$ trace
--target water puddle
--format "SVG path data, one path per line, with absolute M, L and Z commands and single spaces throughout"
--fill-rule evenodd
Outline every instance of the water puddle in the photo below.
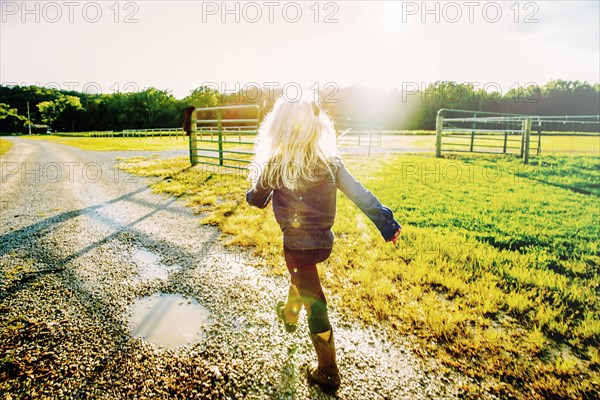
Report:
M 204 334 L 204 328 L 208 323 L 210 312 L 193 298 L 187 298 L 180 295 L 159 293 L 151 296 L 147 296 L 139 299 L 129 306 L 128 313 L 129 328 L 133 336 L 142 338 L 157 345 L 171 349 L 180 346 L 191 345 L 202 341 Z
M 178 271 L 181 268 L 177 265 L 171 266 L 166 265 L 160 262 L 160 255 L 144 249 L 137 249 L 130 259 L 141 268 L 140 274 L 133 279 L 134 283 L 141 283 L 150 281 L 155 279 L 166 280 L 170 272 Z

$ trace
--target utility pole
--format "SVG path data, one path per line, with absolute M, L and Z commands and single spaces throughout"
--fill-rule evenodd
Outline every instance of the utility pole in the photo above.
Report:
M 28 120 L 29 124 L 28 125 L 29 135 L 31 135 L 31 123 L 29 107 L 29 101 L 27 101 L 27 108 Z

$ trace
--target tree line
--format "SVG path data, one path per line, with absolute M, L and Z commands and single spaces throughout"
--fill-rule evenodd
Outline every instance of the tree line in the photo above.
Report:
M 321 104 L 335 119 L 374 120 L 381 121 L 384 130 L 434 130 L 437 111 L 441 108 L 538 115 L 598 115 L 600 108 L 600 85 L 579 81 L 553 80 L 542 86 L 532 85 L 513 88 L 505 93 L 478 88 L 473 84 L 444 81 L 433 82 L 427 85 L 408 84 L 402 89 L 383 90 L 358 85 L 341 88 L 330 86 L 318 93 Z M 27 132 L 30 121 L 36 126 L 45 125 L 58 132 L 92 131 L 180 127 L 182 123 L 183 112 L 188 106 L 209 107 L 222 105 L 259 104 L 263 114 L 269 111 L 277 97 L 283 94 L 293 99 L 281 89 L 265 88 L 253 86 L 235 93 L 222 93 L 212 87 L 202 86 L 191 91 L 189 95 L 181 99 L 175 98 L 170 91 L 150 87 L 138 92 L 105 94 L 92 94 L 34 86 L 0 86 L 0 132 Z M 26 109 L 29 102 L 29 115 Z

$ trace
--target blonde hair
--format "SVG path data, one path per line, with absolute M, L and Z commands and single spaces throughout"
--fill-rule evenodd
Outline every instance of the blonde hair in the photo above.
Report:
M 255 147 L 255 162 L 259 170 L 257 175 L 261 176 L 261 184 L 273 188 L 279 188 L 283 186 L 291 190 L 301 189 L 309 182 L 319 181 L 319 177 L 316 171 L 325 168 L 329 173 L 333 174 L 331 166 L 339 155 L 333 123 L 328 115 L 319 108 L 317 104 L 305 98 L 295 102 L 286 101 L 282 96 L 275 103 L 271 111 L 265 118 L 260 126 Z M 254 185 L 258 184 L 258 176 L 254 176 Z

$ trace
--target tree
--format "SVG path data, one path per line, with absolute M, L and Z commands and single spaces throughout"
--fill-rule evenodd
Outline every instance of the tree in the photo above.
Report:
M 220 105 L 221 101 L 220 100 L 222 95 L 216 90 L 206 86 L 201 86 L 193 90 L 192 90 L 190 94 L 182 100 L 183 104 L 186 106 L 193 106 L 197 108 L 208 107 L 212 107 Z
M 10 108 L 10 105 L 4 103 L 0 103 L 0 131 L 5 132 L 18 132 L 23 130 L 24 126 L 26 126 L 28 122 L 27 118 L 23 116 L 19 115 L 16 108 Z
M 74 124 L 81 111 L 84 111 L 80 101 L 79 97 L 67 95 L 60 95 L 58 98 L 52 101 L 44 101 L 36 105 L 41 114 L 42 121 L 57 130 L 74 130 Z

